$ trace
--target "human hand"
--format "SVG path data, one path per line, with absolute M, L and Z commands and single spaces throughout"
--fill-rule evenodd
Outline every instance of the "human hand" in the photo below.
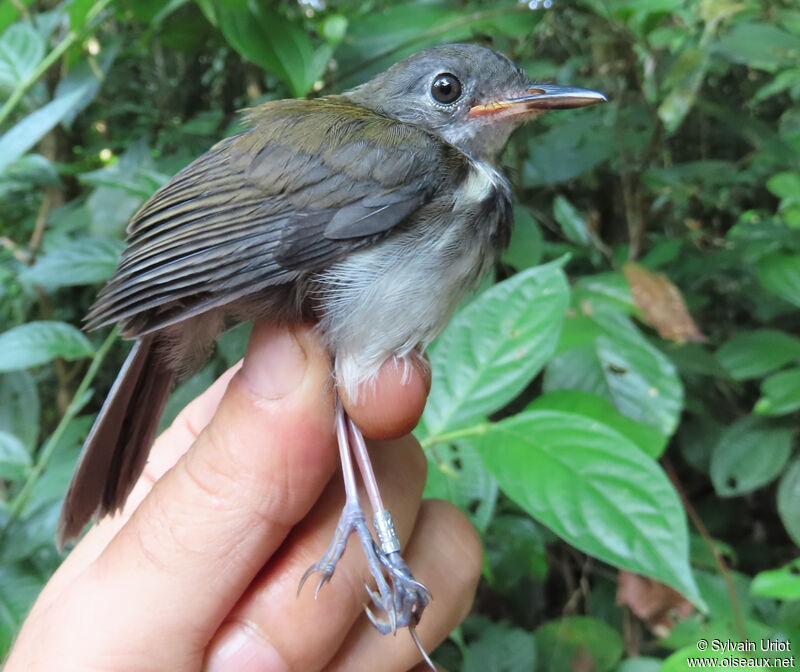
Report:
M 5 668 L 6 672 L 64 669 L 132 671 L 207 671 L 409 670 L 422 659 L 410 636 L 401 630 L 394 638 L 377 634 L 364 615 L 366 562 L 354 543 L 315 602 L 313 585 L 297 596 L 297 584 L 305 569 L 322 556 L 332 537 L 344 499 L 343 486 L 336 472 L 337 459 L 328 357 L 311 327 L 303 326 L 292 330 L 257 324 L 243 364 L 235 366 L 190 404 L 155 443 L 145 470 L 121 514 L 103 520 L 85 535 L 42 591 L 22 629 Z M 421 415 L 428 387 L 425 373 L 416 368 L 409 384 L 400 386 L 402 367 L 385 364 L 374 391 L 359 406 L 347 405 L 347 412 L 367 435 L 392 439 L 371 443 L 371 456 L 388 508 L 392 511 L 409 565 L 435 596 L 416 630 L 424 647 L 431 651 L 464 618 L 471 604 L 481 566 L 479 540 L 465 516 L 447 502 L 421 500 L 427 462 L 417 442 L 407 433 Z

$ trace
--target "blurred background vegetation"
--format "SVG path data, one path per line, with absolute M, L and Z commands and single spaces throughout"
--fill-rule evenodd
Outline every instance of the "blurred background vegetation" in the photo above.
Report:
M 515 191 L 517 227 L 512 244 L 494 275 L 433 346 L 434 388 L 418 434 L 431 459 L 428 494 L 452 500 L 467 512 L 485 541 L 484 573 L 472 615 L 434 655 L 452 671 L 683 671 L 699 639 L 789 639 L 800 648 L 800 459 L 795 448 L 800 391 L 800 11 L 793 0 L 560 0 L 388 3 L 380 0 L 324 1 L 100 0 L 47 1 L 13 0 L 0 4 L 0 578 L 0 657 L 4 654 L 35 596 L 61 559 L 52 542 L 59 506 L 83 440 L 129 346 L 106 333 L 81 334 L 80 321 L 120 254 L 126 221 L 160 184 L 219 139 L 239 129 L 237 110 L 269 99 L 338 93 L 427 44 L 471 40 L 504 51 L 534 78 L 602 89 L 612 102 L 594 108 L 546 115 L 515 134 L 502 161 Z M 225 334 L 211 363 L 173 394 L 163 424 L 242 354 L 247 326 Z

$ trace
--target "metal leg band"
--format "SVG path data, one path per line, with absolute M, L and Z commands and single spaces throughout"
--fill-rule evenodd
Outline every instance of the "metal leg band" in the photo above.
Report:
M 385 509 L 374 513 L 373 522 L 376 530 L 381 549 L 385 555 L 401 551 L 401 545 L 398 537 L 396 533 L 391 515 L 389 511 Z

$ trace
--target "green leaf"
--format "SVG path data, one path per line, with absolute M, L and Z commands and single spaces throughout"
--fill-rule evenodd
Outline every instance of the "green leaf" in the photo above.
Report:
M 30 608 L 43 586 L 43 581 L 33 570 L 15 564 L 0 566 L 0 656 L 4 657 L 4 653 L 8 651 L 15 636 Z
M 0 32 L 3 31 L 17 19 L 22 8 L 32 5 L 34 0 L 20 0 L 17 2 L 10 2 L 0 3 Z M 0 653 L 0 657 L 2 657 L 2 653 Z
M 788 414 L 800 409 L 800 368 L 792 368 L 772 375 L 764 380 L 761 387 L 761 397 L 757 402 L 754 408 L 754 413 L 761 415 L 770 415 L 775 416 Z
M 800 558 L 779 569 L 763 571 L 755 576 L 751 585 L 751 593 L 757 596 L 781 600 L 791 600 L 800 599 Z
M 796 172 L 782 172 L 771 177 L 766 183 L 766 187 L 771 193 L 780 198 L 800 199 L 800 173 Z
M 536 654 L 536 644 L 533 635 L 520 628 L 513 628 L 506 625 L 486 622 L 480 629 L 478 639 L 470 643 L 465 652 L 462 672 L 529 672 L 535 668 Z
M 22 441 L 17 437 L 5 431 L 0 431 L 0 480 L 4 479 L 11 480 L 19 480 L 25 477 L 32 462 L 31 455 L 26 449 Z
M 764 329 L 753 331 L 741 331 L 717 350 L 715 357 L 728 372 L 734 380 L 744 380 L 761 377 L 795 360 L 800 360 L 800 339 L 781 331 Z
M 617 672 L 660 672 L 663 660 L 655 658 L 645 657 L 638 657 L 624 660 L 617 669 Z
M 10 26 L 0 34 L 0 91 L 12 91 L 29 77 L 45 55 L 45 42 L 42 36 L 27 22 L 19 22 Z
M 522 390 L 541 369 L 555 348 L 569 296 L 567 281 L 557 262 L 524 271 L 487 290 L 475 299 L 454 318 L 430 352 L 430 359 L 434 373 L 432 386 L 424 416 L 424 423 L 430 434 L 437 434 L 469 425 L 508 403 Z
M 633 299 L 628 282 L 622 272 L 609 272 L 583 276 L 576 281 L 572 289 L 572 305 L 590 315 L 598 311 L 615 311 L 633 315 L 639 312 Z
M 521 581 L 531 579 L 537 582 L 542 582 L 547 578 L 548 570 L 547 549 L 546 545 L 547 537 L 543 528 L 528 516 L 521 514 L 501 514 L 494 517 L 488 530 L 483 535 L 485 559 L 491 569 L 489 581 L 494 591 L 512 596 L 518 594 Z
M 68 426 L 58 441 L 45 471 L 35 483 L 25 510 L 30 511 L 38 510 L 48 505 L 61 502 L 73 476 L 83 443 L 94 421 L 94 415 L 86 415 L 74 419 Z
M 6 432 L 20 438 L 28 452 L 32 452 L 36 445 L 38 440 L 40 421 L 40 406 L 38 393 L 34 379 L 28 371 L 13 371 L 5 373 L 0 373 L 0 431 Z
M 796 457 L 790 464 L 782 476 L 778 486 L 777 495 L 777 507 L 778 513 L 788 534 L 796 544 L 800 547 L 800 457 Z
M 590 108 L 570 116 L 552 127 L 545 133 L 530 134 L 528 144 L 528 158 L 525 163 L 523 173 L 523 185 L 527 188 L 553 184 L 572 179 L 586 172 L 617 155 L 618 148 L 611 134 L 598 133 L 597 129 L 603 125 L 603 116 L 607 113 L 598 107 L 594 109 Z
M 566 238 L 572 243 L 583 246 L 591 245 L 591 241 L 583 218 L 575 207 L 565 198 L 559 195 L 554 198 L 553 205 L 554 216 Z
M 83 94 L 81 98 L 63 117 L 61 121 L 65 128 L 70 128 L 77 114 L 87 107 L 96 96 L 109 70 L 115 59 L 118 49 L 118 43 L 105 44 L 97 58 L 83 59 L 73 66 L 66 75 L 59 82 L 55 91 L 56 98 L 66 95 L 75 90 L 82 90 Z
M 0 334 L 0 371 L 10 371 L 28 368 L 46 363 L 58 357 L 69 360 L 91 357 L 94 353 L 93 349 L 86 337 L 77 329 L 71 325 L 61 322 L 34 321 L 18 326 Z
M 55 186 L 60 184 L 58 175 L 52 163 L 41 155 L 31 153 L 21 157 L 8 166 L 0 176 L 0 189 L 7 188 L 12 188 L 16 185 L 24 184 L 31 185 L 42 185 Z M 6 183 L 10 183 L 7 187 Z
M 100 283 L 110 278 L 116 267 L 125 244 L 119 240 L 83 237 L 60 248 L 41 255 L 33 266 L 20 274 L 20 279 L 33 285 L 40 285 L 50 290 L 60 287 L 75 286 Z
M 572 672 L 576 669 L 590 669 L 596 672 L 607 672 L 615 668 L 622 656 L 624 648 L 620 635 L 612 628 L 601 620 L 584 616 L 569 616 L 545 623 L 536 630 L 535 635 L 540 669 L 549 672 Z
M 83 27 L 87 15 L 94 3 L 94 0 L 72 0 L 68 7 L 69 21 L 71 30 L 77 32 Z
M 503 492 L 526 511 L 572 545 L 610 564 L 654 578 L 674 587 L 696 603 L 700 600 L 688 562 L 688 532 L 683 507 L 671 483 L 659 466 L 625 437 L 600 422 L 574 414 L 555 411 L 527 411 L 487 426 L 484 433 L 474 440 L 487 467 L 497 480 Z
M 461 441 L 453 444 L 439 446 L 428 454 L 429 462 L 428 474 L 424 494 L 426 498 L 443 499 L 452 503 L 464 512 L 478 531 L 484 532 L 492 520 L 498 495 L 498 486 L 496 481 L 486 468 L 475 448 L 470 442 Z
M 86 92 L 86 86 L 76 89 L 65 95 L 54 99 L 19 122 L 0 138 L 0 173 L 32 147 L 70 112 L 79 102 Z
M 331 45 L 323 45 L 315 51 L 306 33 L 301 27 L 260 3 L 250 1 L 235 7 L 220 2 L 216 3 L 217 16 L 223 34 L 232 47 L 246 59 L 275 74 L 288 85 L 294 97 L 302 97 L 310 91 L 315 81 L 321 77 L 332 53 Z
M 785 465 L 791 452 L 792 442 L 792 429 L 790 425 L 772 420 L 753 416 L 746 416 L 737 420 L 723 433 L 712 454 L 710 468 L 711 480 L 718 495 L 724 497 L 736 496 L 756 489 L 770 482 L 778 475 Z
M 337 53 L 337 60 L 342 63 L 343 79 L 340 83 L 343 87 L 353 86 L 384 70 L 393 63 L 429 45 L 450 42 L 468 41 L 475 36 L 489 34 L 530 35 L 541 19 L 541 13 L 529 11 L 527 7 L 513 0 L 503 0 L 484 7 L 476 6 L 470 11 L 440 2 L 415 2 L 389 3 L 379 11 L 372 11 L 352 22 L 346 39 Z
M 515 222 L 509 246 L 503 255 L 503 262 L 509 264 L 519 271 L 535 266 L 541 263 L 543 239 L 539 224 L 526 208 L 514 206 L 514 218 Z
M 618 410 L 630 418 L 652 426 L 665 436 L 669 436 L 675 431 L 683 405 L 683 388 L 674 366 L 666 356 L 648 342 L 627 318 L 617 313 L 600 313 L 592 317 L 567 320 L 565 330 L 578 330 L 564 337 L 559 347 L 574 346 L 563 351 L 548 364 L 543 384 L 544 391 L 564 389 L 580 389 L 602 395 L 614 403 Z
M 581 390 L 561 390 L 547 393 L 539 397 L 528 406 L 527 410 L 546 410 L 561 411 L 578 415 L 600 422 L 623 435 L 652 458 L 657 458 L 663 453 L 668 437 L 660 433 L 653 427 L 630 419 L 618 411 L 611 402 L 599 395 Z
M 694 105 L 699 91 L 705 77 L 709 61 L 706 51 L 698 47 L 691 47 L 682 50 L 666 77 L 664 86 L 668 90 L 668 94 L 658 108 L 658 114 L 666 129 L 671 133 L 675 132 L 680 126 Z
M 746 667 L 747 671 L 764 672 L 764 668 L 759 666 L 742 665 L 730 666 L 731 653 L 722 653 L 721 647 L 714 649 L 698 650 L 697 641 L 695 642 L 676 651 L 665 660 L 661 668 L 661 672 L 685 672 L 689 669 L 701 666 L 700 660 L 705 667 L 714 668 L 723 672 L 732 672 Z M 703 638 L 705 643 L 709 641 Z M 746 654 L 740 654 L 743 658 Z
M 800 308 L 800 254 L 776 253 L 761 258 L 758 263 L 757 270 L 759 280 L 764 288 Z
M 800 37 L 782 30 L 776 26 L 764 23 L 741 23 L 734 26 L 728 34 L 722 36 L 714 48 L 715 52 L 735 63 L 740 63 L 752 68 L 757 68 L 773 72 L 782 65 L 795 65 L 800 51 Z

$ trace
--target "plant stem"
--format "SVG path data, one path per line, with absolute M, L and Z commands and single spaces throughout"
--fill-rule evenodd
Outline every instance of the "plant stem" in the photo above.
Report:
M 84 30 L 76 31 L 70 30 L 67 34 L 24 80 L 18 84 L 0 111 L 0 125 L 6 120 L 29 87 L 33 85 L 44 72 L 60 58 L 67 49 L 85 34 Z M 85 18 L 84 27 L 90 23 L 112 0 L 99 0 L 87 13 Z
M 711 553 L 726 587 L 739 637 L 741 641 L 747 640 L 747 629 L 740 602 L 734 587 L 730 572 L 724 559 L 714 542 L 704 523 L 690 502 L 679 480 L 676 472 L 669 462 L 664 461 L 663 465 L 681 500 L 689 518 L 699 533 L 704 543 Z
M 4 526 L 5 530 L 11 522 L 20 516 L 28 501 L 34 487 L 44 472 L 64 432 L 70 423 L 80 411 L 86 402 L 86 394 L 105 356 L 117 337 L 118 329 L 114 328 L 110 333 L 95 354 L 89 367 L 57 427 L 45 443 L 37 456 L 37 460 L 21 490 L 9 505 L 9 515 Z
M 483 423 L 473 426 L 424 438 L 421 442 L 422 448 L 426 450 L 440 443 L 445 443 L 462 438 L 482 435 L 488 431 L 491 427 L 491 423 Z

